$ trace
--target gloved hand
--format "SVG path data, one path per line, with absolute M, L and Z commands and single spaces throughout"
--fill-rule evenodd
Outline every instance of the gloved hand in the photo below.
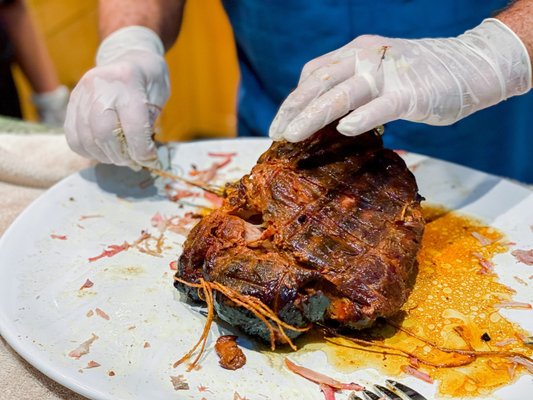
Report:
M 127 166 L 138 170 L 141 166 L 158 167 L 155 145 L 152 138 L 155 119 L 168 98 L 170 88 L 166 63 L 164 59 L 164 47 L 158 35 L 150 29 L 139 26 L 132 26 L 117 30 L 107 37 L 100 45 L 96 59 L 96 66 L 85 74 L 72 92 L 65 123 L 65 133 L 70 147 L 82 156 L 95 159 L 101 162 Z
M 65 122 L 66 110 L 69 98 L 69 91 L 67 87 L 63 85 L 59 85 L 55 90 L 41 93 L 33 93 L 31 99 L 36 109 L 39 116 L 39 121 L 44 124 L 53 127 L 58 127 L 63 126 L 64 122 Z
M 531 63 L 525 46 L 507 26 L 495 19 L 487 19 L 475 28 L 456 38 L 411 40 L 387 38 L 378 36 L 360 36 L 346 46 L 311 61 L 303 68 L 298 86 L 283 103 L 270 128 L 270 136 L 275 140 L 284 139 L 295 142 L 305 139 L 322 127 L 352 111 L 339 122 L 337 129 L 345 135 L 356 135 L 393 120 L 401 119 L 435 125 L 449 125 L 474 112 L 495 104 L 512 96 L 527 92 L 531 87 Z

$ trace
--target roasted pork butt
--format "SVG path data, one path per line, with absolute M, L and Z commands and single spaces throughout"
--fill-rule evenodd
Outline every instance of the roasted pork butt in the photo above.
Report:
M 384 148 L 380 135 L 373 131 L 354 137 L 343 136 L 330 124 L 308 139 L 300 143 L 275 142 L 260 158 L 250 173 L 228 187 L 227 196 L 221 208 L 204 217 L 190 232 L 178 263 L 177 277 L 188 282 L 197 283 L 201 277 L 207 282 L 217 282 L 242 294 L 256 297 L 269 307 L 285 322 L 300 327 L 313 323 L 358 329 L 369 327 L 379 317 L 387 317 L 397 312 L 406 300 L 417 272 L 416 259 L 424 227 L 416 181 L 402 159 L 394 152 Z M 220 293 L 215 294 L 215 309 L 220 318 L 250 334 L 269 340 L 269 332 L 264 324 L 249 311 Z M 199 301 L 197 290 L 176 281 L 176 288 Z M 296 337 L 301 332 L 289 331 L 289 337 Z

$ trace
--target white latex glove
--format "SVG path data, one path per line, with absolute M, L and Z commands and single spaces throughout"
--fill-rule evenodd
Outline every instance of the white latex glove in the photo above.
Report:
M 393 120 L 401 119 L 435 125 L 449 125 L 474 112 L 495 104 L 512 96 L 525 93 L 531 88 L 531 64 L 526 48 L 520 40 L 506 25 L 495 19 L 487 19 L 475 28 L 456 38 L 408 40 L 365 35 L 357 38 L 346 46 L 311 61 L 303 68 L 298 86 L 283 103 L 270 128 L 270 135 L 274 140 L 284 139 L 295 142 L 305 139 L 324 126 L 354 110 L 339 122 L 337 129 L 345 135 L 356 135 Z
M 68 106 L 65 124 L 66 137 L 71 148 L 82 156 L 95 159 L 101 162 L 128 166 L 137 170 L 142 166 L 157 167 L 158 163 L 155 145 L 152 138 L 154 121 L 168 98 L 170 88 L 166 63 L 164 59 L 164 46 L 156 33 L 146 27 L 130 26 L 115 31 L 100 44 L 96 59 L 96 66 L 85 74 L 72 92 Z
M 55 90 L 48 92 L 32 94 L 31 99 L 38 113 L 40 122 L 48 126 L 57 127 L 64 126 L 66 111 L 69 98 L 69 91 L 66 86 L 60 85 Z

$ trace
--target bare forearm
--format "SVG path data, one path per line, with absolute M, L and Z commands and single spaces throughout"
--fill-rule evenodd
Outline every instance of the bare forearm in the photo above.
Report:
M 125 26 L 136 25 L 144 26 L 149 28 L 156 32 L 161 38 L 167 51 L 174 43 L 179 33 L 185 0 L 144 0 L 140 1 L 122 0 L 100 0 L 99 11 L 99 26 L 101 39 L 103 39 L 113 32 Z
M 34 92 L 39 93 L 49 92 L 57 88 L 59 81 L 52 62 L 43 39 L 36 28 L 25 0 L 20 0 L 0 9 L 1 12 L 0 19 L 8 35 L 14 50 L 15 60 L 28 80 Z
M 511 6 L 497 15 L 496 18 L 504 23 L 520 37 L 526 48 L 532 61 L 533 61 L 533 0 L 516 0 Z

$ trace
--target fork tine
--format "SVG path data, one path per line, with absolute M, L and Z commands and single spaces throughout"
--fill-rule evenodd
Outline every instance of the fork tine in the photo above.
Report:
M 427 400 L 425 397 L 413 389 L 405 385 L 395 381 L 391 380 L 386 380 L 386 385 L 392 389 L 396 389 L 397 390 L 406 396 L 411 400 Z
M 380 400 L 381 397 L 367 390 L 363 390 L 362 393 L 366 400 Z
M 380 385 L 374 385 L 374 387 L 375 391 L 379 393 L 380 395 L 388 397 L 391 400 L 403 400 L 399 395 L 384 387 Z

